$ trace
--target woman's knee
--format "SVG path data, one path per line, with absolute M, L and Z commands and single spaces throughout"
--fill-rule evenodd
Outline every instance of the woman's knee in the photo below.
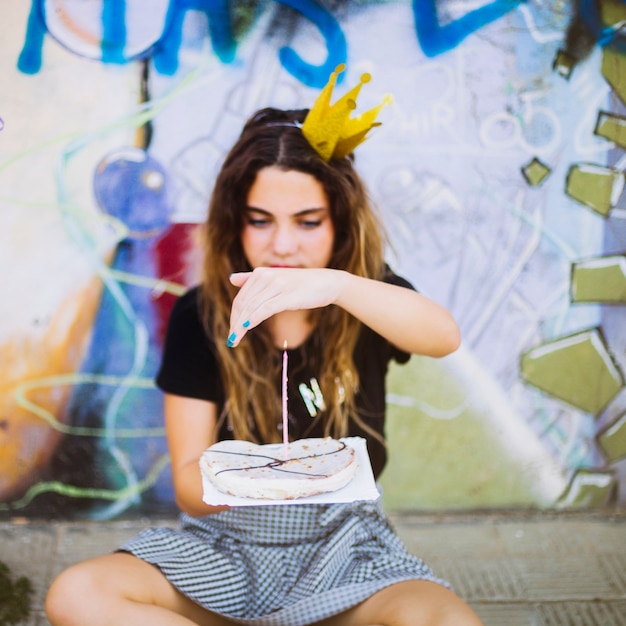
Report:
M 96 587 L 91 570 L 87 562 L 72 566 L 60 574 L 52 583 L 47 593 L 45 603 L 45 610 L 49 620 L 55 626 L 70 626 L 74 624 L 85 623 L 82 616 L 90 609 L 90 603 L 94 602 L 93 594 Z
M 397 597 L 394 608 L 397 612 L 398 624 L 420 624 L 438 626 L 482 626 L 482 622 L 467 603 L 450 590 L 436 583 L 421 581 L 414 585 L 414 595 L 410 583 L 406 586 L 408 593 L 403 593 Z
M 480 619 L 464 601 L 452 592 L 437 583 L 421 580 L 410 580 L 392 585 L 378 592 L 356 607 L 325 621 L 320 622 L 318 626 L 363 626 L 373 624 L 388 626 L 482 626 Z
M 100 610 L 106 612 L 140 584 L 143 565 L 151 573 L 152 567 L 127 554 L 115 553 L 84 561 L 70 567 L 61 573 L 53 582 L 48 591 L 45 607 L 46 613 L 53 624 L 66 625 L 93 623 Z M 89 621 L 83 621 L 86 615 L 90 616 Z M 140 568 L 138 573 L 134 570 Z

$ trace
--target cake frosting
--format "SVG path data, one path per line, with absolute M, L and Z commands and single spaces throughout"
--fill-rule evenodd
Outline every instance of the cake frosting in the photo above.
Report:
M 261 445 L 239 440 L 228 440 L 217 442 L 202 453 L 200 461 L 202 477 L 220 491 L 237 497 L 263 499 L 290 500 L 338 490 L 348 484 L 355 475 L 358 464 L 354 449 L 342 441 L 328 437 L 303 439 L 288 443 L 286 456 L 284 444 L 267 444 Z

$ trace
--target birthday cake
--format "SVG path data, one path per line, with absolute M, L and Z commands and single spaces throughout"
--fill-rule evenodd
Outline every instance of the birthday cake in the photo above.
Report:
M 355 475 L 358 465 L 354 448 L 341 441 L 328 437 L 297 440 L 288 444 L 269 444 L 261 445 L 239 440 L 227 440 L 218 442 L 204 451 L 199 461 L 206 493 L 206 482 L 220 491 L 237 497 L 276 500 L 290 500 L 339 490 L 350 482 Z

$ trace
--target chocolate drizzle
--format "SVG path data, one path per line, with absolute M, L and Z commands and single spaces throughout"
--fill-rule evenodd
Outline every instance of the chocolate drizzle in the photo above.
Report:
M 254 457 L 266 459 L 270 459 L 269 463 L 258 465 L 252 465 L 245 467 L 223 469 L 215 472 L 216 475 L 226 472 L 241 471 L 246 471 L 256 469 L 268 469 L 291 474 L 297 474 L 310 477 L 326 478 L 329 475 L 303 472 L 283 468 L 284 465 L 292 461 L 299 461 L 337 454 L 343 450 L 348 446 L 343 442 L 338 442 L 341 446 L 334 451 L 320 453 L 285 459 L 280 459 L 266 455 L 219 450 L 211 450 L 211 453 L 218 454 L 224 454 L 247 457 L 249 458 Z

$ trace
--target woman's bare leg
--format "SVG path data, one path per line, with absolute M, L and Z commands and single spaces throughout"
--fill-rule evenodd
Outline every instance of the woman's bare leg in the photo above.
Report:
M 329 619 L 320 622 L 315 626 L 483 626 L 481 621 L 469 606 L 459 597 L 441 585 L 426 580 L 412 580 L 394 584 L 378 592 L 357 606 Z
M 136 626 L 225 626 L 233 623 L 205 610 L 175 589 L 157 568 L 127 553 L 116 553 L 99 557 L 77 564 L 64 571 L 51 585 L 46 600 L 46 613 L 53 626 L 119 626 L 125 624 Z

